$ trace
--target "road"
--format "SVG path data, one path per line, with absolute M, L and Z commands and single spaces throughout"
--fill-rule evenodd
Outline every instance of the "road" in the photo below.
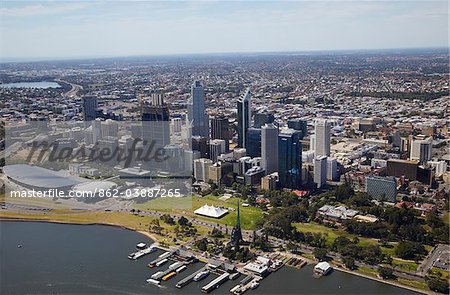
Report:
M 64 97 L 73 99 L 74 98 L 78 97 L 77 96 L 78 91 L 83 89 L 84 88 L 80 85 L 75 84 L 61 79 L 55 79 L 56 82 L 62 82 L 71 85 L 72 88 L 68 91 L 69 92 L 64 93 Z
M 422 263 L 418 268 L 417 273 L 422 276 L 425 276 L 429 270 L 433 267 L 435 263 L 438 259 L 439 258 L 446 253 L 447 253 L 447 258 L 450 253 L 450 249 L 449 245 L 439 244 L 435 246 L 425 259 L 424 259 Z

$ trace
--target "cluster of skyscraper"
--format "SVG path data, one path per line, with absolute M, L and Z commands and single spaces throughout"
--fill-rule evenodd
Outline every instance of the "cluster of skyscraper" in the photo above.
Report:
M 278 180 L 279 187 L 291 189 L 299 189 L 305 181 L 308 173 L 302 165 L 302 138 L 307 135 L 307 122 L 299 119 L 288 120 L 287 126 L 280 127 L 271 113 L 258 113 L 252 114 L 251 100 L 252 94 L 249 87 L 237 101 L 237 145 L 232 153 L 234 160 L 242 164 L 239 169 L 232 169 L 239 174 L 248 176 L 250 184 L 254 182 L 261 183 L 261 177 L 268 175 Z M 164 102 L 164 93 L 160 90 L 155 90 L 151 92 L 149 97 L 141 101 L 141 117 L 142 121 L 141 136 L 143 140 L 157 148 L 163 148 L 174 153 L 175 147 L 171 149 L 171 132 L 184 132 L 189 141 L 188 149 L 190 153 L 188 159 L 193 166 L 195 175 L 198 180 L 209 181 L 209 176 L 215 174 L 218 182 L 224 173 L 220 171 L 223 160 L 230 151 L 230 142 L 234 136 L 228 119 L 224 115 L 218 114 L 210 119 L 205 109 L 205 91 L 201 81 L 195 81 L 191 88 L 191 96 L 187 104 L 187 112 L 186 119 L 178 118 L 170 118 L 168 105 Z M 314 181 L 320 189 L 325 183 L 330 170 L 336 171 L 336 162 L 328 158 L 330 154 L 330 124 L 325 120 L 318 120 L 315 124 L 315 134 L 311 135 L 311 149 L 315 155 L 313 162 L 314 172 Z M 83 102 L 84 117 L 87 122 L 96 118 L 97 100 L 93 97 L 84 97 Z

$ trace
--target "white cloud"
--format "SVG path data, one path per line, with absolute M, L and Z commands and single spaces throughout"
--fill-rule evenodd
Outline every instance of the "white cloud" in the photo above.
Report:
M 11 17 L 24 17 L 37 16 L 57 14 L 69 12 L 77 10 L 83 9 L 89 6 L 89 3 L 66 3 L 64 4 L 56 4 L 58 5 L 50 4 L 41 4 L 29 5 L 21 7 L 9 7 L 11 8 L 4 7 L 0 8 L 0 16 Z

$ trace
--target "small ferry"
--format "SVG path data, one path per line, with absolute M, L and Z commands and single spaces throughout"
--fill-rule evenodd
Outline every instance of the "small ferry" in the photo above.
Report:
M 133 253 L 129 254 L 128 257 L 129 259 L 136 260 L 141 257 L 148 254 L 155 252 L 157 249 L 157 248 L 153 246 L 149 246 L 151 247 L 145 248 L 143 249 Z
M 177 274 L 175 273 L 177 272 L 170 272 L 169 274 L 165 275 L 162 279 L 163 281 L 167 281 L 168 280 Z
M 156 263 L 155 266 L 158 267 L 168 262 L 168 259 L 164 258 L 166 259 L 163 259 Z
M 207 270 L 200 272 L 194 276 L 193 281 L 195 281 L 196 282 L 201 280 L 205 278 L 209 275 L 209 271 Z
M 141 242 L 137 244 L 136 247 L 136 248 L 141 250 L 145 249 L 147 245 L 145 243 Z
M 155 279 L 159 277 L 163 272 L 164 271 L 159 271 L 155 273 L 151 276 L 151 279 Z
M 146 280 L 148 284 L 149 283 L 156 285 L 159 285 L 160 283 L 160 281 L 153 279 L 149 278 L 151 279 L 148 279 Z

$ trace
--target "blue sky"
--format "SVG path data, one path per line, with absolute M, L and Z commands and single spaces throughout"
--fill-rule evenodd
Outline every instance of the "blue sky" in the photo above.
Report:
M 273 2 L 253 1 L 168 1 L 164 2 L 148 1 L 129 2 L 111 1 L 3 1 L 0 5 L 1 37 L 0 54 L 2 59 L 19 58 L 56 58 L 196 53 L 284 51 L 431 47 L 448 47 L 448 19 L 449 9 L 447 1 L 284 1 Z

